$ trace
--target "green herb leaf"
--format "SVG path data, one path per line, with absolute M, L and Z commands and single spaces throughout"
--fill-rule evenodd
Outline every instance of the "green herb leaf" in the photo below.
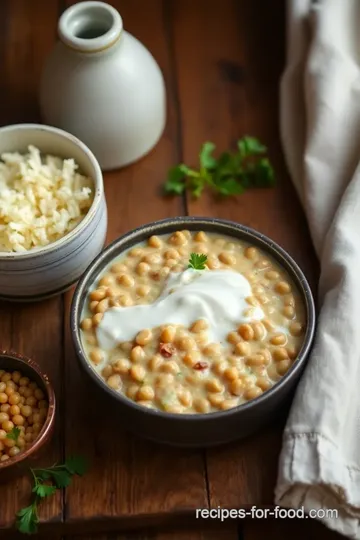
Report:
M 86 461 L 83 457 L 79 456 L 73 456 L 68 458 L 67 458 L 65 462 L 65 466 L 67 469 L 71 474 L 75 474 L 81 476 L 87 471 L 88 466 Z
M 33 534 L 37 532 L 37 525 L 39 520 L 38 517 L 37 512 L 36 499 L 32 504 L 24 508 L 17 512 L 16 517 L 16 527 L 19 532 L 26 534 Z
M 224 179 L 218 187 L 218 192 L 223 195 L 227 196 L 231 195 L 235 195 L 243 193 L 245 189 L 242 184 L 239 183 L 236 179 L 237 178 L 233 178 L 229 177 L 231 178 Z
M 65 488 L 71 483 L 72 475 L 83 475 L 87 468 L 86 460 L 79 456 L 74 456 L 67 459 L 64 464 L 57 464 L 51 467 L 42 469 L 30 469 L 34 481 L 34 485 L 31 492 L 34 493 L 35 497 L 31 505 L 20 510 L 16 515 L 16 527 L 21 533 L 31 534 L 37 531 L 38 518 L 37 511 L 38 502 L 47 497 L 54 495 L 57 489 Z M 51 485 L 48 481 L 52 481 Z
M 276 183 L 273 169 L 268 159 L 269 158 L 262 158 L 259 162 L 257 168 L 256 175 L 257 173 L 257 183 L 259 187 L 263 187 L 274 186 Z
M 205 142 L 201 148 L 199 155 L 199 170 L 197 171 L 181 164 L 171 169 L 164 187 L 166 193 L 179 195 L 188 190 L 194 198 L 200 197 L 206 187 L 223 196 L 231 196 L 243 193 L 246 189 L 271 187 L 275 186 L 275 175 L 270 162 L 266 155 L 267 148 L 257 139 L 253 137 L 245 136 L 237 142 L 237 152 L 223 152 L 217 160 L 213 155 L 216 146 L 211 142 Z
M 170 194 L 175 194 L 179 195 L 183 193 L 186 187 L 185 180 L 186 175 L 183 171 L 181 165 L 171 168 L 166 182 L 164 185 L 164 189 L 165 193 Z
M 86 472 L 87 466 L 86 460 L 80 456 L 72 456 L 67 459 L 64 464 L 56 465 L 47 469 L 33 469 L 32 471 L 36 481 L 52 480 L 58 488 L 65 488 L 70 484 L 72 476 L 75 474 L 81 476 Z
M 212 142 L 205 142 L 202 147 L 200 151 L 199 156 L 200 166 L 205 169 L 212 169 L 216 167 L 217 165 L 217 161 L 212 155 L 212 154 L 216 147 L 215 146 Z
M 32 471 L 35 479 L 40 479 L 38 480 L 45 481 L 51 479 L 51 475 L 49 474 L 48 470 L 36 469 Z
M 70 485 L 72 476 L 66 469 L 62 470 L 51 469 L 49 472 L 50 475 L 52 480 L 59 489 L 68 487 Z
M 205 264 L 207 260 L 207 256 L 203 254 L 193 253 L 191 253 L 189 261 L 188 268 L 191 268 L 195 270 L 204 270 L 205 268 Z
M 190 184 L 190 188 L 192 192 L 193 197 L 198 199 L 201 195 L 205 187 L 205 184 L 201 178 L 192 178 Z
M 251 154 L 256 155 L 263 154 L 268 150 L 257 138 L 246 136 L 239 140 L 237 144 L 240 153 L 242 157 L 247 156 Z
M 22 517 L 26 515 L 31 512 L 33 508 L 33 504 L 31 505 L 23 508 L 17 512 L 16 516 L 18 517 Z
M 232 154 L 228 152 L 223 152 L 220 157 L 218 161 L 218 167 L 214 173 L 215 175 L 215 183 L 217 183 L 216 178 L 219 182 L 219 179 L 224 178 L 228 176 L 233 176 L 238 174 L 239 170 L 239 160 L 237 154 Z
M 45 498 L 45 497 L 53 495 L 56 491 L 56 486 L 46 484 L 38 483 L 33 487 L 32 492 L 34 493 L 40 498 Z
M 7 433 L 6 438 L 14 440 L 17 444 L 18 438 L 20 435 L 21 431 L 17 426 L 13 427 L 11 431 Z

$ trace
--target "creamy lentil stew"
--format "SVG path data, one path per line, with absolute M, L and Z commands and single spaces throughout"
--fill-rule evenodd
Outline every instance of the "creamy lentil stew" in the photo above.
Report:
M 111 389 L 146 407 L 173 413 L 206 413 L 229 409 L 259 396 L 274 385 L 289 370 L 301 347 L 306 323 L 304 306 L 300 295 L 284 270 L 264 252 L 240 240 L 219 235 L 183 230 L 164 236 L 151 236 L 147 242 L 132 248 L 111 263 L 103 272 L 90 292 L 82 316 L 82 343 L 90 363 Z M 171 275 L 186 271 L 191 253 L 207 254 L 207 271 L 214 272 L 225 270 L 242 274 L 251 288 L 251 294 L 246 297 L 245 321 L 235 325 L 222 342 L 211 342 L 209 338 L 209 325 L 207 319 L 192 320 L 188 327 L 176 324 L 166 324 L 153 328 L 143 328 L 129 340 L 120 342 L 109 351 L 99 346 L 99 329 L 106 313 L 113 308 L 125 309 L 135 305 L 152 304 L 159 298 Z M 252 314 L 261 307 L 263 319 L 253 319 Z

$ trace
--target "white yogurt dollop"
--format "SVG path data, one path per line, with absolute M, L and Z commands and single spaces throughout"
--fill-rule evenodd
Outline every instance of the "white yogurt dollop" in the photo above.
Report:
M 114 307 L 106 311 L 96 331 L 99 345 L 103 350 L 109 350 L 117 346 L 120 342 L 133 340 L 138 332 L 146 328 L 152 328 L 167 324 L 177 324 L 188 327 L 198 319 L 206 319 L 209 325 L 209 340 L 215 342 L 225 341 L 228 333 L 236 328 L 238 324 L 252 320 L 262 320 L 265 316 L 263 310 L 259 307 L 253 307 L 251 317 L 245 316 L 244 311 L 249 308 L 246 298 L 252 295 L 251 286 L 247 279 L 239 273 L 225 270 L 213 271 L 188 269 L 179 273 L 171 273 L 160 296 L 152 304 L 148 304 L 125 307 Z

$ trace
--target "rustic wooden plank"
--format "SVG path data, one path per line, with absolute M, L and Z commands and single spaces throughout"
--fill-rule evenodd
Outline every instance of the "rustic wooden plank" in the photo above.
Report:
M 270 2 L 264 2 L 260 10 L 253 2 L 226 0 L 221 4 L 221 24 L 219 24 L 219 4 L 215 2 L 185 0 L 174 4 L 175 38 L 177 74 L 180 98 L 182 105 L 183 158 L 187 164 L 196 163 L 199 148 L 206 139 L 216 143 L 220 151 L 230 148 L 238 138 L 246 134 L 257 136 L 267 144 L 277 173 L 278 185 L 276 189 L 251 190 L 243 195 L 219 202 L 212 195 L 204 196 L 198 201 L 188 201 L 190 214 L 229 218 L 260 230 L 278 242 L 294 256 L 311 278 L 314 273 L 314 254 L 311 246 L 305 219 L 285 168 L 278 131 L 278 102 L 279 80 L 283 64 L 284 20 L 284 6 L 274 10 Z
M 203 195 L 198 201 L 188 200 L 189 215 L 204 215 L 229 219 L 251 226 L 272 237 L 294 256 L 314 284 L 316 275 L 313 253 L 304 217 L 286 172 L 281 152 L 278 129 L 278 84 L 283 62 L 284 22 L 284 2 L 275 10 L 270 2 L 262 2 L 260 9 L 257 3 L 234 0 L 222 0 L 220 9 L 218 2 L 184 0 L 173 5 L 173 14 L 177 76 L 181 105 L 181 121 L 183 136 L 183 161 L 189 165 L 197 162 L 198 150 L 204 141 L 209 140 L 217 144 L 220 151 L 231 147 L 237 139 L 246 134 L 257 136 L 268 145 L 277 172 L 278 184 L 277 189 L 249 191 L 240 197 L 219 202 L 211 195 Z M 240 507 L 247 504 L 272 503 L 281 433 L 281 426 L 273 427 L 246 441 L 209 451 L 207 455 L 208 476 L 211 506 Z
M 220 540 L 239 540 L 239 535 L 237 525 L 230 526 L 232 527 L 226 526 L 214 529 L 210 526 L 207 528 L 196 529 L 172 530 L 164 532 L 162 531 L 147 531 L 136 533 L 123 533 L 121 534 L 115 533 L 97 536 L 86 536 L 86 540 Z M 64 540 L 85 540 L 85 536 L 66 536 Z
M 40 0 L 2 0 L 0 4 L 0 25 L 1 34 L 0 48 L 1 61 L 0 94 L 2 98 L 0 108 L 0 125 L 38 121 L 39 117 L 37 93 L 40 75 L 44 61 L 55 40 L 56 34 L 56 27 L 60 0 L 51 0 L 47 2 Z
M 213 529 L 210 528 L 197 531 L 187 531 L 189 530 L 181 531 L 174 531 L 166 533 L 162 532 L 151 534 L 143 539 L 146 540 L 213 540 L 219 540 L 221 537 L 221 540 L 239 540 L 238 532 L 236 527 L 228 528 Z
M 237 528 L 234 527 L 230 529 L 224 528 L 211 530 L 205 529 L 201 531 L 186 531 L 166 533 L 159 533 L 152 536 L 148 536 L 149 540 L 219 540 L 221 537 L 221 540 L 237 540 L 239 539 Z
M 293 540 L 302 540 L 305 538 L 308 540 L 340 540 L 344 538 L 342 535 L 328 529 L 321 523 L 313 519 L 278 519 L 254 520 L 245 522 L 244 524 L 242 540 L 262 540 L 264 537 L 268 540 L 277 540 L 285 538 L 290 538 Z
M 66 519 L 71 521 L 89 518 L 161 514 L 181 509 L 190 509 L 206 506 L 203 454 L 199 452 L 168 449 L 138 440 L 121 431 L 121 418 L 114 418 L 111 409 L 98 411 L 92 395 L 92 390 L 79 372 L 73 353 L 68 332 L 66 332 L 66 383 L 67 397 L 66 432 L 66 452 L 88 454 L 94 466 L 85 477 L 76 481 L 67 492 L 66 509 Z M 159 197 L 159 186 L 169 167 L 179 159 L 177 144 L 176 112 L 170 66 L 169 47 L 166 37 L 161 1 L 157 0 L 147 3 L 137 0 L 120 0 L 110 2 L 121 11 L 126 29 L 150 47 L 165 74 L 168 89 L 169 115 L 166 131 L 162 139 L 154 151 L 138 163 L 123 170 L 105 174 L 106 194 L 109 207 L 109 241 L 132 228 L 149 221 L 184 213 L 182 200 L 167 201 Z M 68 294 L 65 313 L 69 311 L 70 296 Z
M 207 452 L 207 462 L 209 487 L 211 506 L 215 507 L 220 506 L 230 508 L 237 508 L 255 504 L 260 505 L 273 504 L 273 491 L 276 479 L 278 458 L 281 445 L 281 427 L 275 424 L 267 429 L 243 441 L 236 442 L 224 447 L 211 450 Z
M 3 0 L 0 5 L 1 37 L 0 47 L 1 63 L 0 92 L 1 97 L 0 114 L 0 125 L 28 121 L 37 121 L 36 93 L 39 74 L 46 50 L 50 48 L 54 40 L 58 6 L 56 1 L 45 3 L 40 0 L 34 0 L 30 3 L 25 0 Z M 2 303 L 0 307 L 0 336 L 1 348 L 11 348 L 35 359 L 49 376 L 54 384 L 57 398 L 61 402 L 62 319 L 62 298 L 57 298 L 38 304 L 30 305 L 7 305 Z M 27 504 L 30 498 L 30 487 L 28 478 L 24 477 L 5 485 L 0 486 L 0 528 L 10 526 L 18 509 Z M 60 493 L 41 506 L 41 520 L 60 520 L 62 516 L 62 498 Z M 51 464 L 62 456 L 59 438 L 59 421 L 56 434 L 42 459 L 44 463 Z
M 7 530 L 1 532 L 2 536 L 1 537 L 2 540 L 24 540 L 24 534 L 22 533 L 17 532 L 13 530 Z M 47 533 L 40 532 L 37 534 L 31 535 L 31 540 L 48 540 L 50 536 L 46 536 Z M 65 540 L 64 537 L 56 532 L 51 533 L 51 540 Z M 41 530 L 43 530 L 43 527 L 41 527 Z

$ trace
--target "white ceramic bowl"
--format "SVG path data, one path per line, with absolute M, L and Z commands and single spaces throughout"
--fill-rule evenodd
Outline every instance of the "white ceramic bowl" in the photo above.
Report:
M 4 300 L 35 301 L 62 293 L 75 283 L 90 263 L 104 247 L 107 225 L 107 212 L 103 186 L 102 172 L 96 158 L 86 145 L 75 137 L 63 131 L 49 126 L 33 124 L 18 124 L 0 128 L 0 155 L 5 152 L 26 152 L 29 144 L 39 148 L 42 153 L 55 155 L 64 158 L 72 158 L 77 162 L 82 173 L 93 179 L 95 192 L 93 203 L 83 220 L 69 233 L 52 244 L 22 253 L 10 253 L 0 252 L 0 298 Z

